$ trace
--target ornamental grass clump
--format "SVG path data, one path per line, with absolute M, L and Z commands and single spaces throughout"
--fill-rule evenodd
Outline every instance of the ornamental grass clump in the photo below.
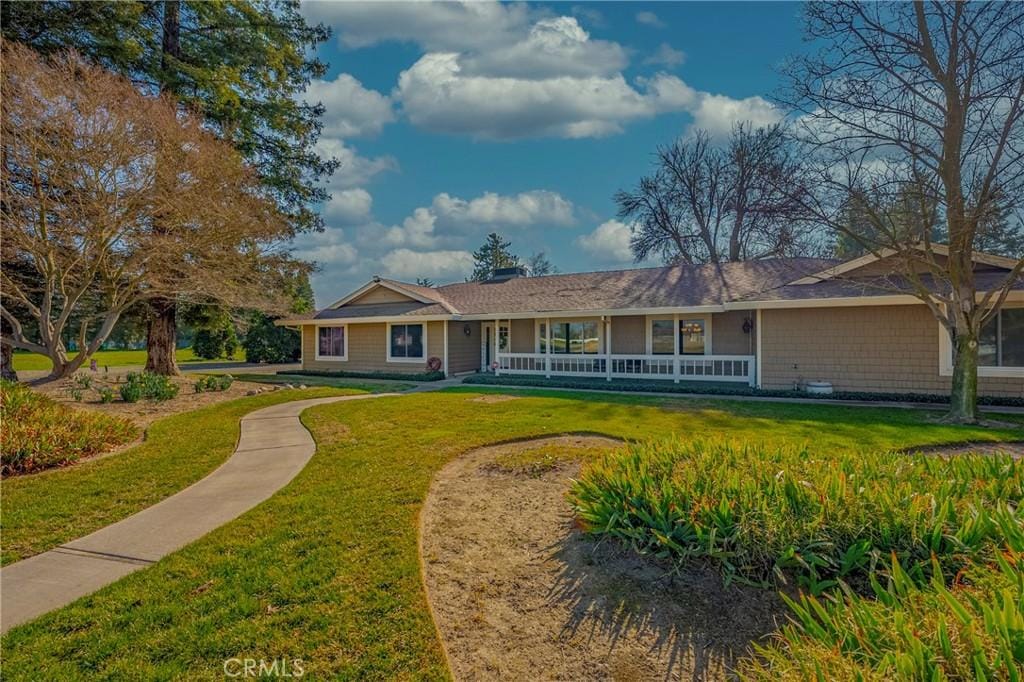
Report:
M 821 680 L 1019 680 L 1024 678 L 1024 569 L 1021 556 L 998 556 L 993 567 L 970 566 L 956 583 L 947 587 L 936 572 L 929 585 L 919 586 L 896 562 L 892 562 L 887 588 L 872 580 L 873 599 L 848 593 L 837 599 L 820 599 L 803 594 L 797 602 L 785 597 L 793 612 L 792 621 L 766 646 L 757 646 L 757 655 L 743 660 L 738 671 L 741 679 L 758 681 Z
M 709 561 L 720 567 L 726 578 L 765 586 L 793 579 L 816 595 L 843 582 L 866 594 L 872 574 L 886 572 L 890 555 L 894 555 L 914 581 L 925 583 L 937 566 L 947 581 L 971 561 L 991 561 L 999 549 L 1024 550 L 1024 464 L 1007 456 L 969 455 L 947 458 L 886 452 L 818 454 L 806 450 L 712 442 L 676 440 L 627 446 L 587 466 L 569 493 L 580 523 L 589 532 L 621 539 L 639 552 L 675 562 Z
M 47 468 L 66 465 L 82 458 L 98 454 L 135 439 L 138 428 L 129 420 L 100 413 L 67 408 L 23 385 L 4 381 L 0 385 L 0 423 L 3 427 L 0 442 L 0 472 L 4 475 L 27 473 Z

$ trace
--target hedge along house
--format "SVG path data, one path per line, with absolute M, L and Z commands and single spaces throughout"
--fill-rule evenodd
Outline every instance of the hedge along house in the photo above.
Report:
M 302 328 L 303 370 L 420 373 L 436 368 L 448 375 L 487 370 L 502 375 L 722 382 L 774 389 L 804 388 L 811 381 L 830 382 L 835 390 L 911 393 L 949 393 L 953 356 L 949 337 L 924 303 L 899 289 L 891 259 L 869 256 L 845 262 L 808 258 L 773 259 L 698 266 L 689 265 L 531 277 L 518 268 L 497 271 L 490 280 L 425 287 L 378 277 L 310 318 L 282 320 L 278 323 Z M 980 394 L 1024 397 L 1024 278 L 1018 278 L 1002 311 L 985 327 L 980 352 Z M 975 277 L 980 292 L 1004 284 L 1015 261 L 977 253 Z

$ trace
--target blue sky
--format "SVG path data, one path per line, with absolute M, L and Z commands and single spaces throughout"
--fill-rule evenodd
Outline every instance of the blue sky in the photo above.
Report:
M 325 305 L 377 274 L 411 281 L 420 275 L 441 283 L 463 280 L 471 268 L 470 254 L 490 231 L 500 232 L 522 258 L 542 250 L 562 272 L 629 267 L 628 227 L 615 220 L 614 191 L 631 186 L 649 169 L 654 148 L 701 126 L 721 135 L 736 121 L 772 122 L 782 115 L 766 98 L 780 83 L 775 68 L 786 56 L 802 49 L 800 6 L 795 3 L 540 3 L 521 4 L 347 3 L 312 2 L 302 5 L 307 18 L 332 26 L 335 36 L 319 50 L 330 71 L 307 91 L 306 99 L 325 103 L 326 111 L 321 150 L 339 157 L 344 165 L 329 181 L 333 199 L 323 207 L 328 229 L 296 240 L 296 253 L 321 265 L 313 279 L 318 305 Z

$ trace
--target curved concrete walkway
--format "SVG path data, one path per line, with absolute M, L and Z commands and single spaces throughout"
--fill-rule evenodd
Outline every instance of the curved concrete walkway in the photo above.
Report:
M 220 467 L 193 485 L 130 517 L 51 550 L 0 569 L 0 633 L 95 591 L 134 571 L 141 569 L 235 518 L 268 498 L 294 478 L 304 467 L 315 452 L 315 441 L 299 420 L 299 415 L 309 407 L 326 403 L 399 395 L 398 393 L 342 396 L 294 401 L 259 409 L 242 418 L 238 443 L 234 452 Z

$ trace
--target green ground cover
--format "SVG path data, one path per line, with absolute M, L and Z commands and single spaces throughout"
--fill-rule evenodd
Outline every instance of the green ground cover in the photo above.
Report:
M 148 428 L 144 442 L 121 453 L 34 475 L 8 478 L 0 482 L 0 492 L 3 498 L 3 512 L 0 516 L 0 534 L 3 538 L 0 563 L 5 564 L 36 554 L 120 520 L 163 499 L 200 479 L 224 461 L 234 450 L 238 435 L 240 418 L 255 409 L 292 400 L 361 392 L 351 389 L 318 388 L 301 391 L 278 391 L 222 403 L 206 408 L 161 419 Z
M 5 679 L 152 678 L 222 678 L 224 660 L 231 657 L 300 659 L 312 679 L 441 679 L 449 677 L 421 584 L 417 549 L 418 515 L 433 475 L 450 459 L 482 445 L 519 438 L 585 431 L 636 440 L 657 436 L 717 436 L 792 447 L 811 446 L 818 452 L 852 452 L 920 444 L 1021 438 L 1021 430 L 962 427 L 936 423 L 936 413 L 887 409 L 524 391 L 515 391 L 516 400 L 492 402 L 477 399 L 491 389 L 459 389 L 318 406 L 302 415 L 318 444 L 318 451 L 302 473 L 279 493 L 240 518 L 165 559 L 67 607 L 11 631 L 3 639 Z M 194 434 L 189 422 L 177 426 Z
M 717 441 L 671 439 L 627 446 L 586 465 L 569 493 L 579 519 L 592 534 L 620 539 L 639 553 L 674 559 L 681 567 L 698 562 L 712 563 L 728 578 L 766 586 L 793 582 L 817 595 L 845 584 L 867 594 L 871 577 L 885 573 L 894 556 L 917 583 L 926 583 L 935 569 L 948 581 L 973 562 L 990 563 L 1003 551 L 1024 552 L 1024 464 L 1006 455 L 963 455 L 952 458 L 923 454 L 894 455 L 885 451 L 852 452 L 773 445 L 756 446 Z

